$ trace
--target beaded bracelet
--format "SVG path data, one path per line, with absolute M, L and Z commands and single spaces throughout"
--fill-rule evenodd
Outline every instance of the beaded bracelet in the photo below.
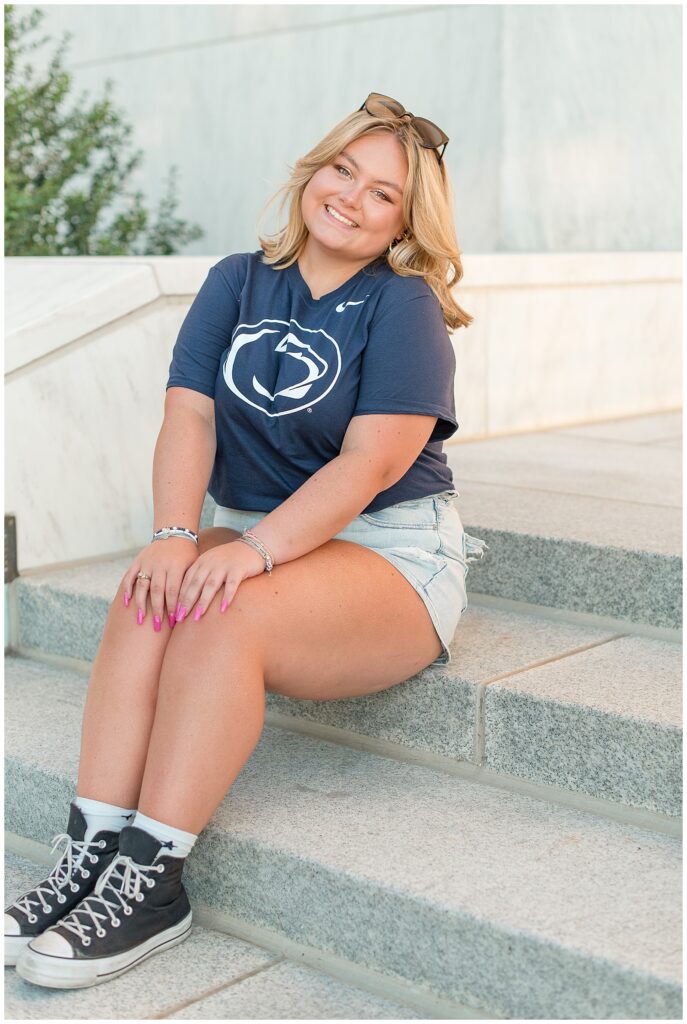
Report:
M 180 536 L 192 540 L 198 546 L 198 535 L 189 529 L 181 527 L 174 527 L 163 528 L 153 533 L 151 543 L 158 539 L 166 539 L 172 536 Z
M 272 555 L 259 538 L 254 535 L 250 530 L 246 528 L 242 531 L 242 536 L 236 540 L 242 541 L 252 547 L 261 554 L 265 561 L 265 570 L 270 576 L 274 565 L 274 561 Z

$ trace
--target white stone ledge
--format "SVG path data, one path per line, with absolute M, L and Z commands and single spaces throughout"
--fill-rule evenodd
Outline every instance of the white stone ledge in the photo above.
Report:
M 172 349 L 180 326 L 210 267 L 223 256 L 14 258 L 6 259 L 6 511 L 16 514 L 21 570 L 141 547 L 149 538 L 152 519 L 151 468 L 155 443 L 163 415 L 164 391 Z M 455 447 L 474 439 L 571 426 L 679 408 L 681 404 L 681 253 L 464 254 L 465 276 L 456 289 L 459 303 L 475 319 L 469 329 L 451 333 L 457 361 L 455 403 L 460 429 L 448 445 Z M 456 488 L 461 491 L 462 461 L 456 458 Z
M 552 286 L 564 288 L 614 284 L 635 284 L 649 282 L 679 283 L 682 278 L 682 254 L 678 252 L 592 252 L 588 253 L 498 253 L 463 255 L 464 273 L 459 289 L 495 289 Z
M 172 256 L 168 257 L 101 257 L 11 258 L 6 260 L 6 374 L 11 372 L 94 331 L 162 297 L 184 297 L 193 300 L 210 269 L 222 256 Z M 655 253 L 523 253 L 464 255 L 464 276 L 457 289 L 462 303 L 469 304 L 469 291 L 554 287 L 564 289 L 610 285 L 681 284 L 681 253 L 659 252 Z
M 162 297 L 183 296 L 190 302 L 201 286 L 208 270 L 221 257 L 91 257 L 61 258 L 13 258 L 6 260 L 6 302 L 5 373 L 11 373 L 107 325 L 117 321 Z

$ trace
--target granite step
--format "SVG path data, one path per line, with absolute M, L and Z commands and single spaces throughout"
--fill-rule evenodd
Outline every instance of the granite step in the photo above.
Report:
M 682 623 L 682 511 L 681 412 L 631 417 L 446 445 L 446 455 L 458 492 L 457 506 L 466 531 L 485 540 L 490 548 L 483 559 L 471 566 L 467 581 L 473 590 L 495 597 L 677 629 Z
M 681 645 L 675 641 L 635 634 L 625 629 L 480 605 L 476 596 L 454 635 L 451 665 L 431 667 L 399 685 L 365 697 L 334 701 L 297 701 L 271 693 L 267 695 L 268 721 L 296 729 L 407 758 L 437 759 L 483 775 L 507 776 L 516 783 L 558 789 L 558 800 L 570 795 L 677 818 L 681 815 L 682 783 L 681 756 Z M 21 653 L 91 662 L 96 653 L 108 609 L 130 559 L 122 558 L 22 577 L 12 584 L 18 627 L 13 647 Z
M 571 1019 L 677 1019 L 681 1017 L 680 839 L 481 784 L 426 766 L 402 762 L 268 725 L 248 762 L 196 844 L 187 864 L 187 884 L 193 907 L 210 908 L 238 938 L 259 934 L 297 943 L 413 988 L 450 1005 L 500 1017 Z M 65 809 L 75 792 L 84 691 L 83 678 L 66 669 L 9 657 L 6 687 L 6 828 L 12 833 L 45 843 L 64 828 Z
M 196 923 L 187 941 L 154 957 L 126 975 L 96 988 L 69 991 L 49 990 L 23 980 L 13 967 L 5 967 L 5 1019 L 71 1020 L 180 1019 L 419 1019 L 423 1012 L 385 999 L 257 945 Z M 55 856 L 39 861 L 5 852 L 5 891 L 8 902 L 37 883 L 46 873 L 46 862 L 53 866 Z

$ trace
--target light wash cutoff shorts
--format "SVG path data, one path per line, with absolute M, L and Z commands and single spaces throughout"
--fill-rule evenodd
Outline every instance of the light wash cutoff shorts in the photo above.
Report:
M 466 582 L 470 562 L 481 558 L 486 545 L 484 541 L 466 534 L 453 499 L 460 492 L 447 490 L 437 494 L 401 502 L 378 511 L 361 514 L 332 539 L 358 543 L 374 550 L 390 561 L 409 582 L 424 602 L 442 644 L 443 652 L 432 664 L 445 666 L 452 660 L 449 646 L 461 617 L 468 605 Z M 214 526 L 225 527 L 241 532 L 246 528 L 251 529 L 266 516 L 267 512 L 239 510 L 218 506 L 214 518 Z

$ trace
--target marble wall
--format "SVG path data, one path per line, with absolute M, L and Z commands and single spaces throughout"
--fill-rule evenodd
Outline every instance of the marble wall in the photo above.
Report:
M 19 571 L 128 551 L 147 543 L 152 526 L 152 455 L 162 419 L 165 388 L 172 348 L 183 319 L 208 270 L 221 256 L 203 257 L 36 259 L 6 259 L 6 452 L 5 511 L 17 515 Z M 473 324 L 452 334 L 456 357 L 455 401 L 460 430 L 447 446 L 481 438 L 679 408 L 681 401 L 681 257 L 679 253 L 504 255 L 470 255 L 458 292 L 460 305 L 476 318 Z
M 145 152 L 144 166 L 134 180 L 154 206 L 172 163 L 180 167 L 180 215 L 202 225 L 206 237 L 188 246 L 187 253 L 247 251 L 257 248 L 258 216 L 288 173 L 288 166 L 373 90 L 388 93 L 443 127 L 451 139 L 445 158 L 454 184 L 456 221 L 460 246 L 469 253 L 653 251 L 681 250 L 681 5 L 452 4 L 314 5 L 46 5 L 41 32 L 58 40 L 66 29 L 73 34 L 64 62 L 74 76 L 74 91 L 100 98 L 106 78 L 115 83 L 114 100 L 134 128 L 134 144 Z M 31 54 L 37 68 L 54 49 L 50 46 Z M 263 220 L 263 231 L 277 227 L 274 207 Z

